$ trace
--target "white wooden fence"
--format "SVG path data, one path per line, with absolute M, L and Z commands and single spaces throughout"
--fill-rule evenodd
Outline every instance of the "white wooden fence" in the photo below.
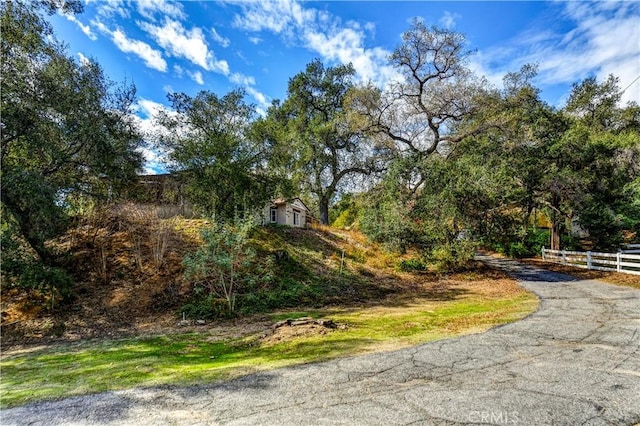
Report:
M 572 266 L 582 268 L 604 271 L 612 271 L 640 275 L 640 254 L 635 254 L 624 251 L 616 253 L 590 252 L 592 251 L 583 252 L 560 250 L 549 250 L 543 247 L 542 250 L 542 256 L 543 260 Z
M 625 247 L 626 248 L 622 250 L 621 249 L 622 253 L 629 254 L 640 254 L 640 244 L 629 244 Z

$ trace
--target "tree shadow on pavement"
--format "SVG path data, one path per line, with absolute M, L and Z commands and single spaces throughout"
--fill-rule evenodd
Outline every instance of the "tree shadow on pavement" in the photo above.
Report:
M 475 259 L 492 268 L 500 270 L 508 274 L 521 281 L 538 282 L 565 282 L 578 281 L 578 279 L 570 275 L 554 272 L 523 264 L 515 260 L 495 257 L 484 253 L 478 253 Z

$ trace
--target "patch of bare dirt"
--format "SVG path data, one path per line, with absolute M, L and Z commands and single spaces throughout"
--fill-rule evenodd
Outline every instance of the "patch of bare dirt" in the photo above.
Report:
M 308 324 L 292 327 L 282 327 L 265 333 L 261 339 L 261 343 L 272 345 L 293 339 L 299 337 L 305 337 L 315 335 L 324 335 L 332 332 L 333 330 L 317 324 Z
M 187 297 L 190 289 L 182 280 L 182 259 L 184 254 L 195 249 L 202 221 L 169 219 L 161 219 L 141 206 L 125 205 L 85 218 L 65 235 L 49 244 L 73 254 L 66 262 L 66 268 L 75 275 L 76 283 L 71 290 L 73 297 L 66 300 L 52 299 L 50 294 L 14 288 L 10 289 L 2 288 L 1 311 L 2 348 L 24 345 L 107 336 L 114 337 L 172 329 L 177 321 L 174 315 L 175 310 Z

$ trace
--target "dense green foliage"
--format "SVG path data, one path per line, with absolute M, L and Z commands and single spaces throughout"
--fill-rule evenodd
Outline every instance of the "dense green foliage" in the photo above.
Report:
M 359 215 L 360 226 L 373 240 L 386 242 L 397 248 L 418 247 L 430 259 L 450 257 L 454 260 L 461 252 L 454 247 L 461 241 L 470 238 L 509 255 L 519 257 L 539 253 L 541 246 L 576 248 L 618 249 L 626 237 L 639 233 L 638 187 L 637 183 L 640 172 L 640 139 L 637 104 L 619 107 L 620 91 L 614 76 L 599 84 L 592 78 L 575 85 L 565 108 L 557 110 L 540 100 L 538 90 L 532 84 L 536 67 L 526 66 L 519 72 L 506 75 L 503 91 L 486 90 L 476 104 L 481 106 L 461 119 L 458 129 L 484 129 L 464 136 L 453 147 L 449 145 L 424 155 L 402 149 L 406 142 L 401 141 L 399 151 L 379 185 L 369 193 L 370 201 L 364 203 Z M 551 233 L 537 230 L 539 218 L 549 223 Z
M 175 93 L 168 95 L 174 111 L 161 113 L 157 119 L 163 130 L 159 135 L 160 147 L 167 152 L 170 168 L 183 183 L 187 198 L 205 214 L 220 220 L 229 220 L 250 214 L 252 209 L 260 209 L 277 191 L 280 181 L 263 169 L 271 154 L 267 146 L 252 139 L 251 126 L 256 117 L 255 106 L 244 103 L 244 91 L 236 90 L 221 97 L 205 90 L 192 97 L 183 93 Z
M 196 252 L 184 258 L 185 278 L 193 290 L 187 303 L 177 312 L 189 319 L 202 319 L 223 318 L 287 308 L 317 308 L 332 303 L 350 304 L 359 300 L 376 300 L 388 292 L 372 280 L 372 275 L 360 267 L 368 260 L 361 249 L 339 241 L 334 233 L 320 230 L 300 230 L 278 225 L 260 226 L 245 221 L 234 224 L 218 224 L 204 230 L 202 234 L 203 244 Z M 345 253 L 343 268 L 339 256 L 343 249 Z M 372 250 L 371 257 L 380 254 Z
M 235 315 L 238 294 L 242 295 L 254 290 L 260 286 L 268 283 L 274 279 L 270 258 L 263 260 L 258 257 L 254 248 L 250 246 L 249 237 L 256 225 L 249 220 L 236 222 L 236 224 L 220 223 L 215 224 L 209 229 L 204 230 L 202 234 L 203 244 L 193 255 L 189 255 L 184 258 L 187 279 L 195 281 L 195 305 L 188 306 L 183 310 L 191 315 L 201 317 Z M 220 309 L 221 301 L 225 304 L 225 309 Z M 202 305 L 209 306 L 209 312 Z
M 68 227 L 70 210 L 76 203 L 115 197 L 126 184 L 136 178 L 135 173 L 141 165 L 141 154 L 135 150 L 142 143 L 132 120 L 131 109 L 136 88 L 128 85 L 115 86 L 104 75 L 99 65 L 93 62 L 79 63 L 67 55 L 63 47 L 54 37 L 42 11 L 53 14 L 59 6 L 68 12 L 79 12 L 82 8 L 78 2 L 33 2 L 7 1 L 0 4 L 2 32 L 1 107 L 2 132 L 1 171 L 2 231 L 4 285 L 19 284 L 33 287 L 52 286 L 62 289 L 68 286 L 69 280 L 61 266 L 60 257 L 45 244 L 48 240 L 61 234 Z
M 326 67 L 318 60 L 313 60 L 304 71 L 294 76 L 289 82 L 287 99 L 283 103 L 277 102 L 269 109 L 267 117 L 259 124 L 265 139 L 273 145 L 278 154 L 273 156 L 272 167 L 290 171 L 289 176 L 296 185 L 317 199 L 320 223 L 329 224 L 329 206 L 340 189 L 344 187 L 347 180 L 359 175 L 369 175 L 375 167 L 369 139 L 365 137 L 361 129 L 349 122 L 345 101 L 353 85 L 354 69 L 351 65 L 343 65 L 335 67 Z

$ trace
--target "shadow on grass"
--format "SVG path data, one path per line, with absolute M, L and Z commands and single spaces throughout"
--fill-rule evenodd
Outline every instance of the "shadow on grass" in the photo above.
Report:
M 179 386 L 198 385 L 230 379 L 279 367 L 328 360 L 354 351 L 364 345 L 371 343 L 370 339 L 358 337 L 334 336 L 328 341 L 321 339 L 305 339 L 289 341 L 265 346 L 255 339 L 221 342 L 206 342 L 200 334 L 166 336 L 143 339 L 115 341 L 103 345 L 95 343 L 53 350 L 49 349 L 20 355 L 3 357 L 0 363 L 3 374 L 1 407 L 6 408 L 30 402 L 137 387 L 151 387 L 170 384 Z M 246 386 L 265 386 L 265 381 L 246 381 Z

